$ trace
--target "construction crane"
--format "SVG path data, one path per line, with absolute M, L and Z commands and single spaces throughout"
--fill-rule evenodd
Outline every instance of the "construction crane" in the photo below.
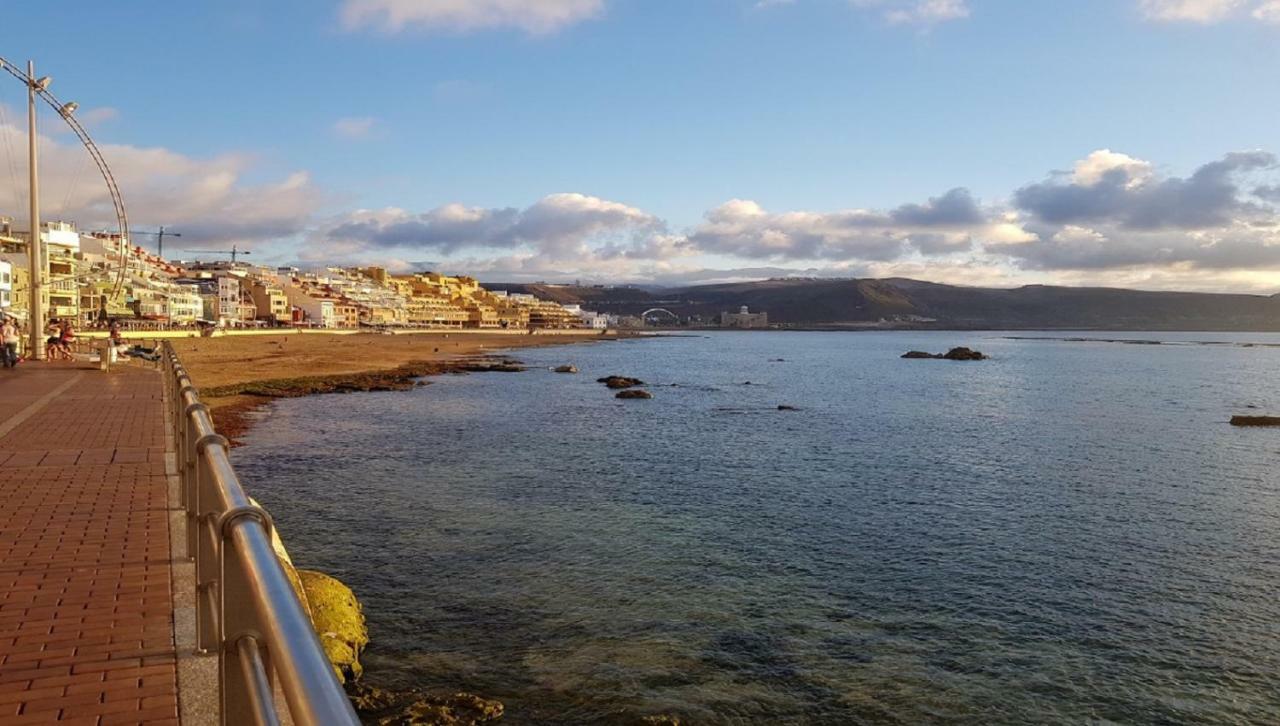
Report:
M 232 264 L 234 264 L 238 255 L 247 255 L 252 253 L 248 250 L 240 250 L 237 245 L 233 245 L 230 250 L 199 250 L 185 249 L 181 251 L 199 254 L 207 254 L 230 255 Z
M 170 232 L 166 232 L 165 227 L 160 225 L 158 232 L 132 231 L 131 234 L 136 236 L 138 235 L 155 236 L 157 239 L 157 257 L 163 258 L 163 240 L 166 234 L 171 237 L 181 237 L 181 233 Z

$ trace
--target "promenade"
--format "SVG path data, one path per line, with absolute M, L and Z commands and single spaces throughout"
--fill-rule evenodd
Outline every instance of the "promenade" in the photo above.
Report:
M 157 370 L 138 365 L 123 366 L 108 373 L 68 364 L 28 363 L 15 370 L 0 370 L 0 726 L 48 722 L 85 724 L 178 723 L 178 650 L 175 646 L 174 570 L 170 537 L 171 500 L 167 474 L 162 378 Z

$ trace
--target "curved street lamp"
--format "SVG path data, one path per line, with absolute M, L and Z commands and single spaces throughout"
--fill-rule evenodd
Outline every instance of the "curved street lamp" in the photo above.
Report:
M 110 297 L 116 297 L 123 287 L 128 259 L 128 223 L 126 210 L 120 190 L 104 157 L 85 129 L 73 115 L 79 105 L 74 102 L 63 103 L 49 92 L 51 77 L 36 77 L 33 63 L 28 61 L 26 73 L 0 55 L 0 68 L 23 83 L 28 88 L 30 148 L 29 152 L 31 209 L 29 254 L 31 271 L 29 284 L 32 300 L 29 318 L 32 352 L 39 358 L 43 342 L 43 315 L 41 289 L 43 285 L 44 267 L 41 259 L 40 244 L 36 131 L 36 97 L 42 99 L 58 113 L 83 144 L 101 173 L 113 203 L 119 237 L 119 267 Z

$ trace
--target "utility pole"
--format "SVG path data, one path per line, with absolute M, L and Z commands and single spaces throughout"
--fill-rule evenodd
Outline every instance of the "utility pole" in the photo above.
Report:
M 29 105 L 28 113 L 29 127 L 29 189 L 30 211 L 29 262 L 30 274 L 29 353 L 33 360 L 44 359 L 44 319 L 43 298 L 44 265 L 41 247 L 37 153 L 36 96 L 41 81 L 36 81 L 33 61 L 29 60 L 27 69 Z

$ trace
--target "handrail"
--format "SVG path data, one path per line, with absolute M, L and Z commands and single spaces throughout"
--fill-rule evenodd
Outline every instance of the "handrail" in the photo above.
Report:
M 280 705 L 275 700 L 276 685 L 284 695 L 290 720 L 300 726 L 338 725 L 356 726 L 360 723 L 272 546 L 272 520 L 267 512 L 250 501 L 229 461 L 229 442 L 215 431 L 208 407 L 203 403 L 170 343 L 162 344 L 161 364 L 164 376 L 166 399 L 172 410 L 182 500 L 187 522 L 187 548 L 196 565 L 197 653 L 219 656 L 220 723 L 271 725 L 281 723 Z

